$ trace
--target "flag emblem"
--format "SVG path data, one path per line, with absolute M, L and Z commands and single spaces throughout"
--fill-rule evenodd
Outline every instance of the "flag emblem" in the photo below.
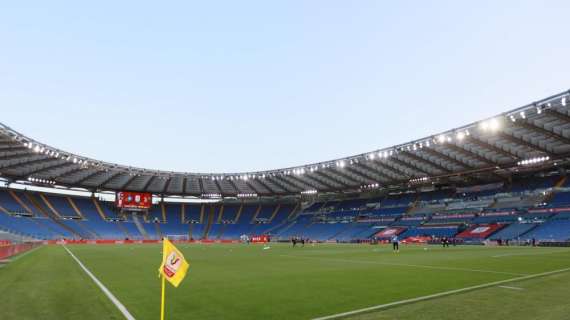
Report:
M 168 277 L 173 277 L 176 273 L 179 268 L 180 268 L 182 260 L 177 256 L 176 252 L 172 252 L 168 258 L 167 257 L 167 262 L 164 266 L 163 270 L 164 274 Z
M 174 286 L 177 287 L 186 275 L 189 265 L 182 254 L 166 237 L 163 241 L 163 258 L 162 263 L 159 269 L 159 273 Z

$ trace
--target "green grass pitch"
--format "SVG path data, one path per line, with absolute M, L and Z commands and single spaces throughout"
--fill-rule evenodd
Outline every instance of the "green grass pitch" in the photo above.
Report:
M 570 248 L 479 247 L 459 246 L 446 249 L 434 246 L 403 246 L 400 253 L 393 253 L 388 246 L 319 244 L 293 248 L 286 244 L 272 244 L 270 250 L 263 250 L 263 245 L 180 244 L 180 248 L 190 263 L 189 274 L 179 288 L 167 287 L 166 319 L 309 319 L 491 282 L 562 269 L 570 267 Z M 0 268 L 0 319 L 79 319 L 83 320 L 124 319 L 117 309 L 61 246 L 45 246 L 15 259 Z M 369 313 L 354 315 L 349 319 L 486 319 L 570 319 L 570 271 L 398 306 Z M 83 263 L 126 307 L 137 320 L 159 318 L 160 284 L 157 271 L 161 258 L 161 245 L 67 245 Z

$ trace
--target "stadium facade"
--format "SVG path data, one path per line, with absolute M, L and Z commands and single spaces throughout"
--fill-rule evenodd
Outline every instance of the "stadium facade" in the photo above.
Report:
M 340 159 L 282 169 L 235 173 L 197 173 L 171 172 L 137 168 L 95 160 L 55 148 L 26 136 L 4 125 L 0 125 L 0 173 L 5 185 L 0 191 L 0 227 L 5 233 L 37 239 L 159 239 L 163 236 L 200 240 L 236 240 L 242 235 L 270 235 L 278 240 L 299 237 L 322 241 L 368 241 L 372 239 L 386 239 L 395 234 L 410 241 L 424 241 L 445 237 L 476 243 L 488 240 L 538 241 L 544 243 L 564 242 L 570 240 L 570 189 L 566 174 L 570 152 L 570 92 L 564 92 L 484 120 L 402 144 Z M 100 195 L 122 191 L 143 192 L 153 194 L 153 205 L 147 210 L 121 210 Z M 61 194 L 63 190 L 74 190 L 85 195 Z M 22 190 L 27 187 L 41 187 L 41 191 Z

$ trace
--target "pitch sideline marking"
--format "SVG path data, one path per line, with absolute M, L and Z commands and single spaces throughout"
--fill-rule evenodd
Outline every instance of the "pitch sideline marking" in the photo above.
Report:
M 507 283 L 519 281 L 528 280 L 535 278 L 547 276 L 568 271 L 570 271 L 570 268 L 563 268 L 565 269 L 560 269 L 537 274 L 528 275 L 524 276 L 482 284 L 438 293 L 414 298 L 403 300 L 393 302 L 374 306 L 355 310 L 321 317 L 311 319 L 313 320 L 328 320 L 341 318 L 354 315 L 388 308 L 432 299 L 475 290 L 501 285 Z
M 126 319 L 131 320 L 136 320 L 130 313 L 122 303 L 102 284 L 83 264 L 64 244 L 63 246 L 64 248 L 83 270 L 96 284 L 111 301 L 119 310 L 123 314 Z
M 524 290 L 524 288 L 517 287 L 511 286 L 498 286 L 498 287 L 506 289 L 517 290 Z
M 514 256 L 527 256 L 542 255 L 551 254 L 566 253 L 570 252 L 570 250 L 561 250 L 557 251 L 537 252 L 525 252 L 511 253 L 507 253 L 503 254 L 493 255 L 492 258 L 496 258 Z
M 461 268 L 452 267 L 436 266 L 423 265 L 411 264 L 395 263 L 376 261 L 354 260 L 343 259 L 329 258 L 313 257 L 309 256 L 285 255 L 280 255 L 287 257 L 303 258 L 312 259 L 323 260 L 352 263 L 369 264 L 391 266 L 410 267 L 415 268 L 419 268 L 439 270 L 460 271 L 485 273 L 500 274 L 520 276 L 525 276 L 528 274 L 517 273 L 498 271 L 477 269 Z

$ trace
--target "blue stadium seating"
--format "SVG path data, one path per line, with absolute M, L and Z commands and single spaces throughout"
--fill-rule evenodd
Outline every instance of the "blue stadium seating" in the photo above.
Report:
M 422 225 L 421 224 L 426 220 L 420 219 L 409 220 L 401 219 L 401 220 L 396 221 L 390 225 L 392 226 L 411 227 Z
M 85 218 L 84 224 L 90 229 L 97 233 L 101 238 L 110 239 L 123 239 L 127 237 L 124 233 L 118 226 L 115 222 L 110 222 L 103 220 L 97 211 L 97 210 L 92 200 L 93 199 L 77 198 L 73 200 L 75 204 Z
M 57 211 L 62 217 L 68 217 L 79 218 L 79 217 L 67 199 L 63 197 L 59 196 L 52 196 L 46 195 L 45 197 L 49 202 Z
M 523 235 L 520 239 L 535 239 L 539 241 L 566 241 L 570 240 L 570 220 L 550 220 L 537 227 L 531 231 Z
M 450 226 L 448 227 L 424 227 L 412 228 L 407 230 L 398 236 L 403 239 L 408 237 L 429 236 L 437 238 L 446 237 L 452 237 L 458 233 L 458 226 Z
M 160 227 L 163 236 L 178 237 L 189 236 L 189 225 L 182 222 L 182 213 L 180 204 L 164 204 L 166 215 L 166 223 L 161 224 Z M 202 228 L 196 228 L 197 224 L 193 224 L 193 229 L 192 234 L 193 238 L 201 238 L 201 234 Z M 198 233 L 200 237 L 195 237 Z
M 34 221 L 54 233 L 54 237 L 50 239 L 73 239 L 77 237 L 71 232 L 67 229 L 65 229 L 62 225 L 50 218 L 44 217 L 34 218 Z
M 490 239 L 495 240 L 500 239 L 505 240 L 509 240 L 518 239 L 526 233 L 535 228 L 539 224 L 533 223 L 513 223 L 499 231 L 490 237 Z
M 476 224 L 500 223 L 509 223 L 516 222 L 518 219 L 518 215 L 514 214 L 510 215 L 492 215 L 480 216 L 473 219 L 472 222 Z
M 509 225 L 490 237 L 503 239 L 532 238 L 543 241 L 565 240 L 570 238 L 570 211 L 559 212 L 551 208 L 563 208 L 570 204 L 570 192 L 556 192 L 548 201 L 548 205 L 526 203 L 516 210 L 499 208 L 485 207 L 475 210 L 462 206 L 461 202 L 474 202 L 468 196 L 456 195 L 450 190 L 403 194 L 371 199 L 351 199 L 314 203 L 290 220 L 295 204 L 260 204 L 253 202 L 240 203 L 236 202 L 225 203 L 222 212 L 220 203 L 197 204 L 191 203 L 167 203 L 155 205 L 145 215 L 119 214 L 112 203 L 90 198 L 45 194 L 16 190 L 11 194 L 6 190 L 0 190 L 0 214 L 0 227 L 11 232 L 43 239 L 75 238 L 94 239 L 158 239 L 162 236 L 202 239 L 237 239 L 242 235 L 252 235 L 269 234 L 278 239 L 301 237 L 322 241 L 353 241 L 369 239 L 383 227 L 402 227 L 407 229 L 401 237 L 418 236 L 455 236 L 460 230 L 458 225 L 472 225 L 501 223 Z M 525 191 L 553 186 L 558 181 L 563 181 L 558 177 L 547 177 L 528 184 L 516 182 L 512 189 Z M 419 200 L 422 205 L 442 201 L 433 208 L 444 208 L 433 212 L 414 215 L 411 206 Z M 476 193 L 475 196 L 491 195 L 504 189 Z M 454 210 L 444 207 L 450 199 L 454 205 Z M 56 216 L 50 206 L 59 214 L 66 219 Z M 456 214 L 471 214 L 461 217 Z M 100 214 L 97 204 L 105 217 Z
M 185 216 L 186 221 L 191 222 L 198 223 L 200 222 L 201 208 L 203 207 L 197 204 L 183 204 L 184 208 Z
M 8 231 L 12 233 L 23 235 L 40 239 L 54 239 L 61 238 L 61 235 L 38 223 L 33 218 L 18 216 L 10 216 L 4 212 L 0 211 L 0 229 Z
M 561 205 L 566 205 L 570 204 L 570 192 L 558 192 L 554 194 L 554 196 L 550 202 L 550 204 L 554 206 Z
M 26 209 L 19 204 L 8 192 L 4 191 L 0 191 L 0 206 L 6 210 L 10 212 L 17 213 L 29 213 Z

